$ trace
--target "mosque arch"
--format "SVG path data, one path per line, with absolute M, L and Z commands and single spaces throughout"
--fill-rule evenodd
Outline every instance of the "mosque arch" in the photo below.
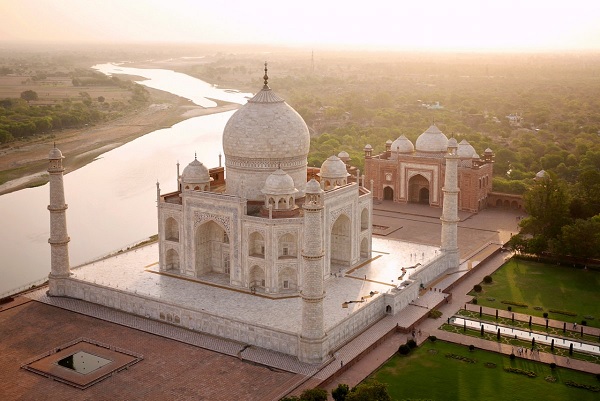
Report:
M 265 285 L 265 273 L 263 268 L 257 265 L 253 265 L 250 270 L 249 283 L 250 288 L 253 289 L 260 288 L 264 289 Z
M 384 200 L 393 200 L 394 198 L 394 191 L 392 187 L 388 186 L 385 186 L 383 192 L 384 197 L 383 195 Z
M 351 244 L 352 233 L 351 220 L 347 215 L 341 214 L 334 223 L 331 230 L 330 239 L 330 251 L 331 271 L 338 271 L 332 266 L 335 264 L 350 265 L 352 249 Z
M 297 258 L 297 237 L 290 233 L 288 233 L 281 236 L 278 241 L 278 258 L 281 259 L 293 258 Z
M 430 187 L 429 180 L 419 173 L 410 178 L 408 185 L 408 197 L 409 202 L 414 203 L 424 203 L 429 204 L 429 195 Z
M 389 305 L 387 305 L 386 308 L 386 312 L 387 314 L 391 314 L 392 312 L 392 307 Z
M 258 232 L 254 232 L 250 234 L 248 244 L 248 252 L 249 256 L 264 258 L 265 256 L 265 244 L 264 237 Z
M 367 230 L 369 227 L 369 212 L 368 208 L 363 208 L 362 212 L 361 213 L 361 231 Z
M 510 206 L 510 201 L 508 200 L 504 200 L 503 206 L 508 209 Z
M 496 202 L 496 207 L 502 207 L 502 201 L 501 199 L 497 199 Z
M 514 209 L 518 209 L 518 204 L 517 202 L 513 200 L 511 203 L 511 208 Z
M 226 238 L 225 231 L 219 224 L 212 220 L 209 220 L 198 226 L 196 230 L 195 241 L 195 268 L 197 276 L 212 272 L 222 273 L 226 273 L 224 263 L 229 260 L 229 244 L 223 241 Z
M 168 249 L 166 253 L 165 260 L 165 270 L 170 271 L 175 271 L 179 272 L 180 268 L 180 262 L 179 255 L 177 251 L 173 249 Z
M 179 242 L 179 225 L 176 219 L 172 217 L 170 217 L 165 220 L 165 236 L 166 240 Z
M 297 274 L 296 270 L 288 267 L 282 269 L 279 273 L 278 282 L 280 291 L 293 291 L 297 290 Z

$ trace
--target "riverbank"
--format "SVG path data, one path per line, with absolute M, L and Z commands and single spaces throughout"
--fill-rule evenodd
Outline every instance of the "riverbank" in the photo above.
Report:
M 27 142 L 14 143 L 0 151 L 0 195 L 29 187 L 43 185 L 48 181 L 47 168 L 47 155 L 54 142 L 66 157 L 64 166 L 66 174 L 82 167 L 96 159 L 100 155 L 153 131 L 171 126 L 189 118 L 223 112 L 237 109 L 240 105 L 217 101 L 218 106 L 213 108 L 204 108 L 196 105 L 188 100 L 166 92 L 146 87 L 151 95 L 151 101 L 149 105 L 126 116 L 98 125 L 81 129 L 59 131 Z

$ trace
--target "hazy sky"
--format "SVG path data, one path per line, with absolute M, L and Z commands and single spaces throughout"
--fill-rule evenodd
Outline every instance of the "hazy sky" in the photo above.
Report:
M 259 43 L 308 46 L 357 46 L 361 48 L 445 50 L 600 50 L 600 0 L 372 0 L 368 1 L 342 0 L 52 0 L 0 0 L 0 40 L 95 42 L 156 42 Z

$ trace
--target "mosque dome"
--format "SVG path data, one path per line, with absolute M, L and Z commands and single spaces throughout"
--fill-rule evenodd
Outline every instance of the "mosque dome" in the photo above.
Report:
M 268 176 L 265 182 L 265 185 L 262 191 L 265 194 L 278 195 L 290 194 L 298 192 L 294 185 L 294 182 L 291 176 L 281 169 L 277 169 L 277 170 Z
M 189 184 L 206 183 L 210 181 L 210 177 L 208 169 L 200 162 L 196 158 L 189 165 L 185 167 L 182 173 L 181 178 L 182 183 Z
M 480 157 L 476 152 L 472 154 L 472 158 L 475 159 L 480 159 Z
M 419 136 L 416 142 L 416 150 L 422 152 L 446 152 L 448 145 L 448 138 L 441 132 L 437 126 L 431 125 L 426 131 Z
M 345 178 L 349 175 L 347 172 L 346 166 L 342 160 L 338 156 L 333 155 L 323 162 L 319 174 L 321 178 L 332 178 L 330 179 L 339 178 Z
M 458 147 L 458 143 L 456 139 L 452 137 L 448 141 L 447 147 L 456 149 Z
M 469 158 L 476 152 L 472 145 L 470 145 L 470 143 L 464 139 L 458 144 L 458 146 L 457 155 L 461 157 Z
M 391 151 L 393 152 L 404 153 L 411 153 L 415 150 L 413 143 L 404 135 L 402 135 L 396 139 L 392 144 L 391 147 Z
M 48 157 L 48 159 L 53 160 L 62 159 L 64 158 L 61 151 L 58 148 L 54 147 L 50 150 Z

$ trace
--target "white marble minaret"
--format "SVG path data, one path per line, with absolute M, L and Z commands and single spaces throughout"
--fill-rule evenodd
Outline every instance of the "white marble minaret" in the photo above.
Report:
M 50 212 L 50 237 L 48 241 L 51 246 L 51 271 L 49 277 L 49 295 L 63 295 L 64 291 L 60 281 L 70 275 L 70 268 L 68 250 L 68 244 L 70 239 L 67 233 L 66 218 L 66 210 L 68 206 L 65 202 L 63 179 L 63 175 L 64 169 L 62 165 L 63 156 L 60 150 L 55 147 L 49 152 L 49 165 L 48 169 L 49 177 L 50 201 L 48 208 Z
M 459 263 L 459 257 L 457 241 L 458 205 L 458 196 L 459 192 L 458 183 L 458 165 L 459 157 L 457 153 L 458 144 L 455 138 L 451 138 L 448 142 L 448 152 L 445 156 L 446 163 L 444 187 L 442 189 L 444 194 L 443 199 L 443 210 L 441 219 L 442 223 L 441 242 L 441 250 L 448 255 L 447 264 L 447 268 L 457 267 Z
M 304 226 L 302 255 L 303 263 L 303 283 L 301 295 L 302 299 L 302 324 L 298 356 L 302 362 L 313 363 L 321 363 L 325 358 L 327 351 L 324 347 L 326 336 L 324 329 L 323 300 L 325 295 L 324 287 L 323 210 L 322 190 L 318 182 L 313 178 L 306 184 L 306 196 L 304 206 Z

